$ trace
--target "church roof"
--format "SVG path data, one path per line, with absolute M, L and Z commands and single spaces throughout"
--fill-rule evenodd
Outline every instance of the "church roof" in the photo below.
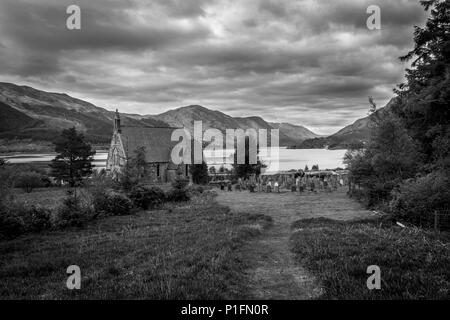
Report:
M 171 162 L 171 154 L 172 148 L 179 142 L 177 141 L 172 142 L 171 139 L 172 132 L 178 128 L 162 127 L 141 127 L 121 126 L 120 130 L 121 130 L 120 134 L 124 149 L 127 157 L 132 157 L 135 155 L 135 151 L 140 147 L 145 147 L 145 158 L 146 162 Z

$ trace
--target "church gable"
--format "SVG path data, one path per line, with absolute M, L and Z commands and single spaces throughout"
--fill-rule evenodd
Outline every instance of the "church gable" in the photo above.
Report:
M 126 164 L 126 161 L 127 157 L 124 150 L 122 141 L 121 140 L 120 135 L 116 130 L 113 134 L 107 159 L 107 163 L 106 168 L 110 170 L 114 168 L 118 169 Z

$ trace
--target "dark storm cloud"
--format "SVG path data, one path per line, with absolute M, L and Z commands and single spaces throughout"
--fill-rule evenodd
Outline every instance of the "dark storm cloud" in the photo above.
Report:
M 71 31 L 66 29 L 66 7 L 74 2 L 70 0 L 53 1 L 5 0 L 0 2 L 0 80 L 33 85 L 45 90 L 65 92 L 111 109 L 117 107 L 126 112 L 150 114 L 189 104 L 199 104 L 238 116 L 259 115 L 270 121 L 282 121 L 303 124 L 320 133 L 330 133 L 366 114 L 368 95 L 372 95 L 380 106 L 392 97 L 392 88 L 402 80 L 405 66 L 397 59 L 412 47 L 413 26 L 423 24 L 426 15 L 417 1 L 409 0 L 245 0 L 162 0 L 96 1 L 80 0 L 82 29 Z M 366 28 L 367 10 L 368 5 L 378 5 L 381 9 L 382 30 L 371 31 Z
M 178 44 L 192 41 L 197 38 L 207 37 L 207 29 L 198 25 L 188 28 L 183 28 L 175 25 L 154 23 L 145 23 L 139 22 L 136 16 L 126 13 L 130 6 L 125 2 L 95 1 L 95 7 L 92 1 L 81 2 L 82 14 L 82 31 L 71 31 L 65 28 L 67 15 L 65 10 L 73 1 L 43 2 L 34 2 L 10 1 L 3 2 L 0 15 L 3 35 L 23 47 L 46 51 L 84 49 L 111 49 L 134 50 L 151 48 L 156 49 L 172 44 Z

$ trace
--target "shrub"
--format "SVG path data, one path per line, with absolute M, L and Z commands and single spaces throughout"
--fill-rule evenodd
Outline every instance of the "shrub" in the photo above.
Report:
M 401 218 L 414 223 L 420 223 L 428 220 L 427 218 L 436 210 L 450 207 L 450 178 L 443 173 L 431 173 L 424 177 L 409 180 L 401 184 L 398 190 L 393 193 L 393 199 L 390 203 L 390 208 L 395 217 Z
M 132 163 L 128 162 L 127 163 L 118 175 L 118 187 L 123 190 L 127 192 L 131 191 L 133 188 L 139 185 L 142 179 L 140 175 L 139 171 Z
M 52 228 L 51 217 L 51 213 L 48 209 L 41 207 L 32 205 L 34 206 L 28 207 L 24 207 L 18 214 L 22 217 L 24 224 L 24 232 L 37 232 L 48 229 Z
M 190 199 L 190 197 L 186 189 L 176 189 L 174 188 L 167 193 L 166 197 L 167 201 L 172 202 L 180 202 L 189 201 Z
M 165 199 L 165 194 L 160 188 L 156 187 L 149 187 L 141 185 L 136 185 L 138 186 L 133 187 L 129 194 L 129 197 L 133 202 L 136 207 L 141 208 L 145 210 L 156 208 L 161 206 Z
M 41 179 L 42 187 L 48 188 L 52 186 L 53 183 L 52 180 L 49 176 L 45 175 L 43 175 Z
M 24 232 L 24 223 L 20 216 L 15 212 L 9 209 L 4 207 L 0 207 L 0 239 L 10 239 L 14 238 L 18 236 Z
M 181 175 L 177 175 L 177 176 L 172 184 L 172 188 L 181 190 L 186 188 L 187 187 L 189 183 L 189 179 L 186 178 Z
M 200 163 L 202 164 L 194 164 L 190 165 L 190 171 L 192 178 L 193 182 L 196 184 L 207 184 L 209 180 L 208 169 L 208 165 L 204 162 Z
M 203 186 L 197 185 L 192 185 L 187 188 L 188 194 L 192 196 L 198 196 L 202 194 L 205 191 Z
M 187 189 L 185 188 L 187 187 L 189 183 L 189 179 L 185 178 L 183 175 L 179 174 L 176 178 L 174 182 L 172 184 L 172 188 L 166 195 L 166 197 L 167 201 L 172 202 L 181 202 L 190 200 L 190 196 Z
M 62 206 L 59 208 L 56 219 L 55 224 L 57 227 L 76 226 L 81 226 L 91 218 L 91 212 L 89 208 L 82 205 L 80 200 L 77 196 L 75 191 L 69 190 L 67 192 L 67 196 L 64 200 Z
M 11 168 L 11 167 L 7 165 L 2 165 L 4 166 L 0 166 L 0 206 L 7 207 L 6 203 L 9 201 L 12 196 L 12 188 L 14 184 L 14 182 L 15 170 Z
M 29 193 L 35 188 L 37 188 L 43 186 L 43 180 L 42 182 L 43 177 L 40 173 L 34 172 L 23 172 L 19 174 L 20 175 L 16 178 L 15 185 L 17 187 L 22 188 L 25 192 Z
M 113 215 L 130 215 L 133 205 L 131 200 L 125 195 L 115 192 L 99 192 L 94 195 L 93 204 L 96 214 Z

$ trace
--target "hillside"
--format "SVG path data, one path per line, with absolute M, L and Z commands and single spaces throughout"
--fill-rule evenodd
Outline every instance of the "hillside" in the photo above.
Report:
M 44 141 L 51 141 L 65 128 L 74 127 L 83 132 L 90 142 L 105 144 L 109 142 L 113 128 L 114 112 L 96 106 L 88 102 L 75 98 L 63 93 L 55 93 L 42 91 L 26 86 L 19 86 L 12 83 L 0 83 L 0 139 L 30 139 Z M 142 115 L 121 113 L 123 125 L 162 127 L 170 126 L 177 127 L 185 127 L 192 130 L 193 121 L 203 121 L 203 130 L 214 128 L 224 131 L 228 129 L 269 129 L 276 128 L 280 130 L 280 146 L 295 146 L 303 141 L 318 136 L 306 128 L 286 123 L 269 123 L 257 116 L 249 117 L 232 117 L 222 112 L 195 105 L 170 110 L 158 115 Z
M 208 109 L 204 107 L 196 105 L 192 105 L 168 111 L 159 115 L 152 116 L 152 118 L 163 121 L 173 126 L 180 127 L 185 127 L 192 131 L 193 121 L 202 121 L 203 129 L 215 128 L 224 131 L 227 129 L 247 129 L 251 128 L 256 129 L 280 129 L 280 146 L 286 146 L 295 145 L 309 138 L 319 136 L 301 126 L 296 126 L 289 124 L 285 124 L 281 125 L 277 124 L 272 125 L 260 117 L 255 116 L 249 117 L 232 117 L 222 112 Z
M 373 114 L 363 118 L 359 119 L 330 136 L 310 139 L 304 141 L 300 144 L 295 146 L 294 148 L 304 149 L 315 148 L 323 148 L 327 147 L 331 149 L 347 149 L 351 145 L 357 143 L 364 143 L 368 141 L 371 129 L 371 119 L 375 116 L 383 116 L 384 113 L 390 110 L 397 100 L 393 97 L 385 107 L 379 109 Z
M 302 126 L 290 124 L 291 123 L 270 123 L 271 126 L 280 130 L 285 135 L 291 139 L 297 141 L 303 141 L 309 139 L 317 138 L 320 137 L 319 135 Z
M 106 143 L 110 140 L 113 124 L 114 112 L 96 106 L 88 102 L 71 97 L 66 94 L 46 92 L 26 86 L 19 86 L 9 83 L 0 83 L 0 114 L 2 118 L 0 128 L 0 138 L 15 139 L 30 139 L 50 141 L 64 129 L 74 126 L 79 130 L 85 133 L 86 137 L 92 142 L 99 143 Z M 161 126 L 168 126 L 164 123 L 153 119 L 136 119 L 123 114 L 123 124 L 134 125 Z

